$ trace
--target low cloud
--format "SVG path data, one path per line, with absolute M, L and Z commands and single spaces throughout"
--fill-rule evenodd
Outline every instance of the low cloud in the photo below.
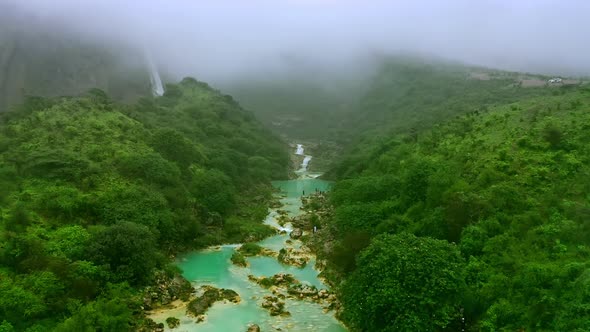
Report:
M 353 68 L 373 54 L 408 52 L 428 54 L 473 64 L 512 70 L 546 73 L 590 75 L 590 44 L 585 42 L 590 28 L 590 2 L 574 0 L 504 0 L 456 1 L 420 0 L 416 1 L 318 0 L 253 0 L 247 1 L 231 0 L 154 0 L 132 1 L 94 0 L 4 0 L 5 4 L 34 17 L 34 21 L 50 29 L 69 32 L 83 38 L 115 46 L 147 48 L 159 65 L 175 76 L 193 75 L 206 80 L 219 81 L 250 75 L 270 75 L 302 67 L 329 70 Z M 25 30 L 30 22 L 19 20 Z

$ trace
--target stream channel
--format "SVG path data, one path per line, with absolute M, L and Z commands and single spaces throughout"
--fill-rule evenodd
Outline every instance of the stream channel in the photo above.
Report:
M 177 264 L 181 268 L 183 276 L 197 288 L 207 285 L 234 290 L 241 296 L 241 302 L 237 304 L 216 302 L 207 312 L 205 322 L 196 323 L 194 317 L 186 316 L 186 306 L 156 312 L 150 316 L 156 323 L 165 322 L 166 318 L 172 316 L 180 319 L 180 326 L 173 329 L 166 327 L 166 331 L 192 331 L 207 332 L 246 331 L 249 324 L 258 324 L 262 331 L 315 331 L 340 332 L 348 330 L 334 317 L 334 312 L 324 312 L 322 306 L 307 299 L 300 300 L 287 297 L 284 301 L 286 310 L 290 312 L 290 317 L 270 316 L 269 312 L 261 307 L 264 295 L 272 295 L 271 291 L 262 287 L 248 279 L 248 275 L 271 277 L 278 273 L 289 273 L 302 283 L 315 286 L 319 289 L 328 289 L 318 278 L 319 271 L 314 269 L 315 262 L 314 258 L 303 268 L 281 264 L 275 257 L 259 256 L 245 258 L 249 263 L 249 267 L 240 267 L 233 264 L 229 259 L 240 244 L 218 246 L 185 254 L 179 257 Z M 287 211 L 290 218 L 301 214 L 301 196 L 305 193 L 312 193 L 317 190 L 326 191 L 330 186 L 329 182 L 317 179 L 320 174 L 308 172 L 307 167 L 312 157 L 304 154 L 303 146 L 298 144 L 295 154 L 305 157 L 300 168 L 296 171 L 298 178 L 293 180 L 273 181 L 272 185 L 280 190 L 278 196 L 283 205 L 280 209 Z M 286 243 L 292 226 L 288 223 L 282 228 L 277 221 L 278 214 L 277 209 L 269 209 L 269 213 L 264 222 L 280 231 L 287 231 L 257 242 L 260 246 L 276 251 L 286 247 L 298 248 L 303 244 L 298 240 L 292 240 L 290 244 Z

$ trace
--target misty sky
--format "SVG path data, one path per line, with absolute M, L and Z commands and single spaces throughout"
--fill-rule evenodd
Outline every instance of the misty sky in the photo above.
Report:
M 590 34 L 590 0 L 418 0 L 414 1 L 344 0 L 96 0 L 0 0 L 33 14 L 41 21 L 56 26 L 58 21 L 85 38 L 148 47 L 159 64 L 179 76 L 193 75 L 200 78 L 212 80 L 244 74 L 279 71 L 287 65 L 306 65 L 324 68 L 353 68 L 369 55 L 376 53 L 415 52 L 504 69 L 550 73 L 590 74 L 590 45 L 587 41 Z

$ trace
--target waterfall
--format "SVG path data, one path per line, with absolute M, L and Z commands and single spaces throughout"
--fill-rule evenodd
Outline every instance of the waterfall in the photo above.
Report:
M 149 55 L 146 55 L 146 59 L 149 67 L 151 85 L 152 87 L 152 92 L 154 96 L 161 96 L 164 94 L 164 90 L 162 82 L 156 66 L 152 59 Z
M 303 155 L 304 153 L 303 145 L 301 144 L 297 144 L 297 149 L 295 154 L 298 155 Z
M 304 158 L 300 166 L 300 169 L 295 172 L 299 173 L 302 173 L 307 172 L 308 165 L 312 158 L 312 156 L 306 155 L 304 153 L 304 149 L 302 144 L 296 144 L 297 148 L 295 154 L 298 155 L 304 156 Z
M 301 165 L 301 169 L 300 170 L 304 172 L 307 171 L 308 165 L 312 158 L 312 156 L 305 156 L 303 161 Z

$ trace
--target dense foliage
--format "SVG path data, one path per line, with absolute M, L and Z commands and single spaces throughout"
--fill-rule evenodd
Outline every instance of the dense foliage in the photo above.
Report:
M 3 329 L 46 331 L 55 328 L 59 331 L 118 331 L 131 329 L 139 308 L 134 295 L 138 288 L 149 283 L 156 268 L 168 270 L 168 255 L 177 251 L 217 243 L 259 239 L 270 232 L 261 222 L 267 211 L 266 204 L 271 192 L 269 180 L 274 177 L 285 177 L 289 160 L 282 143 L 261 127 L 251 114 L 243 110 L 228 96 L 222 95 L 205 84 L 189 78 L 176 85 L 169 85 L 165 96 L 155 99 L 144 99 L 132 106 L 114 104 L 101 90 L 93 90 L 85 97 L 52 99 L 30 98 L 17 111 L 6 114 L 0 124 L 0 202 L 0 322 Z
M 482 68 L 471 68 L 451 63 L 396 57 L 383 62 L 368 87 L 367 91 L 357 103 L 354 110 L 341 123 L 339 136 L 332 138 L 346 148 L 326 177 L 345 178 L 359 172 L 367 166 L 364 162 L 370 158 L 370 154 L 379 154 L 377 147 L 382 148 L 394 135 L 405 134 L 412 138 L 422 131 L 430 129 L 435 125 L 461 115 L 475 111 L 484 112 L 494 105 L 501 105 L 538 96 L 550 95 L 550 90 L 542 87 L 523 87 L 520 83 L 521 74 L 490 70 Z M 479 75 L 484 75 L 482 80 Z
M 333 252 L 332 262 L 347 280 L 341 290 L 345 306 L 343 317 L 352 326 L 364 331 L 384 331 L 398 325 L 403 330 L 439 330 L 448 323 L 456 331 L 460 326 L 457 316 L 436 314 L 437 319 L 427 319 L 423 312 L 451 309 L 446 305 L 463 308 L 467 331 L 585 331 L 589 329 L 588 293 L 590 242 L 590 230 L 588 226 L 590 181 L 590 91 L 587 87 L 546 87 L 534 97 L 524 92 L 520 101 L 499 106 L 482 107 L 474 100 L 465 99 L 468 112 L 426 130 L 400 130 L 379 139 L 368 140 L 358 146 L 355 158 L 346 160 L 335 173 L 341 178 L 334 187 L 331 198 L 335 212 L 330 225 L 337 242 L 335 247 L 346 252 Z M 460 293 L 451 295 L 428 288 L 400 287 L 400 283 L 416 276 L 438 279 L 440 270 L 454 270 L 464 265 L 458 273 L 465 276 L 465 288 L 456 286 Z M 453 92 L 440 108 L 448 108 L 446 114 L 460 113 L 449 103 L 464 97 Z M 450 258 L 451 247 L 460 249 L 461 259 Z M 427 250 L 426 262 L 415 253 Z M 433 241 L 445 251 L 430 250 Z M 399 317 L 417 317 L 407 320 L 400 326 Z M 409 123 L 401 115 L 399 127 Z M 406 303 L 398 298 L 409 292 Z
M 365 331 L 408 331 L 412 330 L 429 331 L 446 327 L 451 320 L 459 315 L 459 302 L 460 294 L 463 289 L 463 261 L 457 248 L 445 241 L 418 237 L 405 233 L 395 235 L 378 235 L 358 257 L 358 268 L 350 277 L 342 288 L 344 304 L 347 309 L 344 313 L 346 321 L 354 322 L 356 328 Z

